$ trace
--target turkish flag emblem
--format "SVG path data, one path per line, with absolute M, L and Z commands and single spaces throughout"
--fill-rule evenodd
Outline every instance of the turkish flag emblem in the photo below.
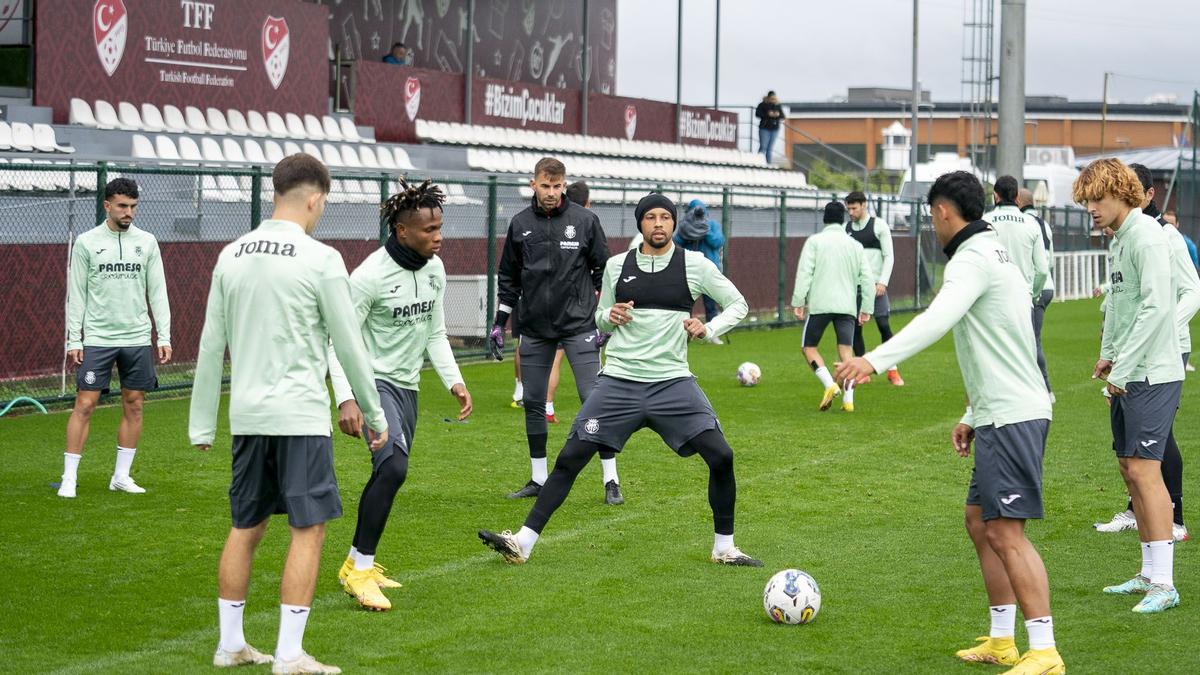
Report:
M 410 121 L 414 121 L 418 112 L 421 100 L 421 87 L 420 80 L 416 77 L 409 77 L 406 79 L 404 90 L 404 99 L 405 109 L 407 116 Z
M 128 30 L 128 21 L 127 10 L 123 0 L 97 0 L 93 9 L 93 23 L 94 41 L 101 64 L 108 76 L 112 76 L 121 62 L 125 47 Z
M 262 42 L 263 60 L 268 78 L 274 88 L 278 89 L 284 78 L 288 67 L 290 44 L 289 30 L 285 18 L 268 16 L 262 27 Z
M 625 129 L 625 135 L 628 140 L 633 140 L 636 131 L 637 119 L 637 110 L 635 105 L 627 105 L 625 109 L 624 121 Z

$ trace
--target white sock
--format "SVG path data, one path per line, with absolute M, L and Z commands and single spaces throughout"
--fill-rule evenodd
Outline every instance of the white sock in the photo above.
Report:
M 898 372 L 898 368 L 894 366 L 894 367 L 888 369 L 887 373 L 894 373 Z
M 555 415 L 554 401 L 546 401 L 545 408 L 545 415 Z
M 352 545 L 348 553 L 348 559 L 349 557 L 352 561 L 357 553 L 357 549 L 356 547 Z
M 354 569 L 357 571 L 372 569 L 374 565 L 375 554 L 368 555 L 357 551 L 354 552 Z
M 130 470 L 135 456 L 136 448 L 125 448 L 118 445 L 117 450 L 114 472 L 114 476 L 118 478 L 128 478 L 130 474 Z
M 601 459 L 600 462 L 603 476 L 602 480 L 605 485 L 610 481 L 619 482 L 617 471 L 616 458 L 614 457 L 610 459 Z
M 1029 639 L 1029 643 L 1030 649 L 1045 649 L 1055 647 L 1055 642 L 1053 634 L 1053 622 L 1051 616 L 1047 616 L 1027 620 L 1025 623 Z
M 531 479 L 540 485 L 544 485 L 548 477 L 547 462 L 547 458 L 542 457 L 540 458 L 531 458 L 532 474 Z
M 835 385 L 835 383 L 827 367 L 823 366 L 814 371 L 824 388 L 828 388 Z
M 1142 563 L 1139 575 L 1147 579 L 1151 578 L 1152 572 L 1152 562 L 1153 558 L 1149 542 L 1141 542 L 1140 544 L 1142 557 Z
M 82 455 L 64 452 L 64 469 L 61 481 L 73 483 L 77 482 L 77 470 Z
M 293 660 L 299 657 L 303 652 L 302 643 L 307 620 L 310 613 L 310 607 L 280 604 L 281 615 L 279 633 L 275 656 L 276 660 Z
M 1005 604 L 1007 605 L 990 606 L 991 627 L 989 637 L 994 638 L 1014 637 L 1015 633 L 1016 604 Z
M 528 527 L 522 526 L 516 535 L 516 539 L 523 556 L 528 558 L 540 535 Z
M 240 652 L 246 645 L 243 629 L 243 617 L 246 600 L 234 601 L 218 598 L 220 637 L 219 648 L 227 652 Z
M 842 396 L 844 403 L 853 404 L 854 400 L 854 382 L 850 380 L 845 383 Z
M 1161 584 L 1173 588 L 1173 568 L 1174 546 L 1173 540 L 1148 542 L 1151 555 L 1151 571 L 1150 580 L 1152 584 Z
M 519 379 L 515 379 L 515 386 L 514 391 L 512 397 L 514 401 L 519 401 L 523 399 L 523 382 Z
M 734 542 L 733 535 L 723 535 L 719 533 L 715 535 L 713 550 L 713 554 L 716 555 L 724 552 L 734 547 Z

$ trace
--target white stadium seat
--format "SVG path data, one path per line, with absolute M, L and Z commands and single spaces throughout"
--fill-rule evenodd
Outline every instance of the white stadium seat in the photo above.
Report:
M 303 140 L 308 138 L 303 122 L 297 114 L 289 112 L 284 115 L 288 136 L 294 139 Z
M 24 152 L 32 152 L 34 149 L 34 136 L 32 127 L 29 124 L 18 122 L 11 123 L 12 139 L 11 144 L 13 149 Z
M 161 113 L 157 107 L 153 104 L 147 103 L 143 103 L 141 107 L 141 116 L 142 126 L 145 131 L 154 132 L 160 132 L 165 130 L 166 126 Z
M 140 134 L 134 134 L 132 137 L 132 149 L 131 153 L 134 158 L 143 159 L 156 159 L 157 157 L 153 144 L 148 137 Z
M 374 143 L 375 139 L 367 139 L 360 134 L 356 125 L 350 117 L 341 117 L 339 121 L 343 136 L 347 141 L 352 142 Z
M 155 139 L 155 150 L 159 159 L 164 160 L 180 160 L 181 156 L 170 136 L 158 135 Z
M 8 122 L 0 121 L 0 151 L 8 150 L 12 150 L 12 143 L 13 139 L 11 126 Z
M 383 146 L 377 146 L 377 156 L 379 164 L 384 168 L 392 170 L 395 170 L 399 168 L 395 161 L 395 157 L 389 149 Z
M 321 145 L 319 157 L 328 167 L 340 167 L 344 166 L 343 160 L 341 154 L 336 147 L 327 143 Z
M 245 154 L 243 153 L 242 146 L 238 143 L 236 139 L 230 138 L 224 138 L 222 141 L 222 148 L 224 156 L 227 161 L 243 163 L 247 161 Z
M 361 165 L 367 168 L 372 168 L 376 169 L 383 168 L 375 151 L 371 148 L 365 145 L 357 145 Z M 354 146 L 343 146 L 346 147 L 356 147 Z
M 345 166 L 358 169 L 364 168 L 359 154 L 355 151 L 353 146 L 347 145 L 342 145 L 340 149 L 342 164 Z
M 202 137 L 200 142 L 203 157 L 206 162 L 218 164 L 224 163 L 226 159 L 219 143 L 214 139 L 210 137 Z
M 120 127 L 120 122 L 115 110 L 109 102 L 99 99 L 95 101 L 95 118 L 97 122 L 97 127 L 101 129 L 115 129 Z
M 194 139 L 188 136 L 181 136 L 178 140 L 179 153 L 182 160 L 192 162 L 203 162 L 204 158 L 199 147 Z
M 308 154 L 319 160 L 323 161 L 321 150 L 316 144 L 309 142 L 304 142 L 301 149 L 303 153 Z
M 71 98 L 69 106 L 69 116 L 68 120 L 70 124 L 94 128 L 98 126 L 90 105 L 85 101 L 78 98 Z
M 245 151 L 246 160 L 253 163 L 262 164 L 268 163 L 267 157 L 258 142 L 252 139 L 248 138 L 243 140 L 243 147 Z
M 333 141 L 341 141 L 346 140 L 338 124 L 336 119 L 328 115 L 324 115 L 321 120 L 323 131 L 326 138 Z
M 413 165 L 406 151 L 402 148 L 397 146 L 394 150 L 395 157 L 397 168 L 404 170 L 415 170 L 416 167 Z
M 280 114 L 269 110 L 266 114 L 266 121 L 270 136 L 277 138 L 288 138 L 289 134 L 288 129 L 283 117 Z
M 231 133 L 244 136 L 252 134 L 251 130 L 248 125 L 246 118 L 239 110 L 233 109 L 229 109 L 226 113 L 227 122 Z
M 326 140 L 327 138 L 320 120 L 312 114 L 306 114 L 303 119 L 306 137 L 312 140 Z
M 136 106 L 125 101 L 118 102 L 117 110 L 119 123 L 121 128 L 127 130 L 143 130 L 144 128 L 140 115 Z
M 302 153 L 303 151 L 300 145 L 292 141 L 288 140 L 283 143 L 283 145 L 285 156 L 289 156 Z
M 197 133 L 205 134 L 211 132 L 203 113 L 199 109 L 194 106 L 186 106 L 185 111 L 185 121 L 190 131 Z
M 252 135 L 260 137 L 274 136 L 269 124 L 262 114 L 255 110 L 250 110 L 247 114 L 247 119 L 248 127 Z
M 277 141 L 271 140 L 266 140 L 263 145 L 264 145 L 265 155 L 268 163 L 275 164 L 282 160 L 286 156 L 284 150 Z
M 206 122 L 211 132 L 215 134 L 227 134 L 231 133 L 231 129 L 223 113 L 218 108 L 208 107 L 205 112 Z
M 75 152 L 75 148 L 58 143 L 54 129 L 49 125 L 40 123 L 32 125 L 33 139 L 33 145 L 38 151 L 45 152 L 54 152 L 68 154 Z
M 162 109 L 164 121 L 165 130 L 172 133 L 187 133 L 187 125 L 182 112 L 176 107 L 170 104 L 165 104 Z

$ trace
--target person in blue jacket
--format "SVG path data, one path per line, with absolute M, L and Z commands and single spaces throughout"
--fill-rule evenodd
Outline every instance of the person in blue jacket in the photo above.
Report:
M 725 242 L 721 224 L 710 216 L 706 205 L 701 199 L 693 199 L 688 204 L 685 212 L 681 214 L 680 224 L 674 235 L 675 243 L 688 250 L 699 251 L 719 269 L 722 269 L 721 252 Z M 707 295 L 702 295 L 706 322 L 710 321 L 719 313 L 716 302 Z M 721 344 L 720 338 L 710 339 L 715 344 Z

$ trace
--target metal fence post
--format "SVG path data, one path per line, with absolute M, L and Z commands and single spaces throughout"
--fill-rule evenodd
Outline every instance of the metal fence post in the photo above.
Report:
M 781 324 L 784 320 L 785 301 L 784 297 L 786 281 L 786 261 L 787 231 L 786 204 L 786 191 L 780 189 L 779 198 L 779 223 L 778 256 L 778 278 L 777 301 L 777 321 Z
M 99 223 L 104 220 L 106 214 L 103 206 L 105 199 L 105 191 L 108 180 L 107 175 L 107 162 L 102 161 L 98 163 L 97 174 L 96 214 L 94 222 Z
M 731 201 L 730 188 L 726 186 L 722 188 L 722 226 L 725 242 L 722 252 L 722 270 L 728 273 L 729 255 L 729 246 L 732 233 L 731 212 Z
M 262 178 L 261 166 L 254 165 L 252 169 L 250 196 L 250 219 L 251 217 L 250 230 L 256 229 L 261 221 Z
M 915 199 L 912 204 L 914 244 L 914 304 L 913 309 L 917 310 L 921 308 L 921 276 L 922 260 L 921 229 L 921 220 L 920 201 Z
M 388 187 L 390 178 L 387 173 L 383 173 L 382 177 L 379 181 L 380 191 L 380 205 L 385 204 L 390 196 Z M 389 224 L 384 217 L 381 209 L 379 221 L 380 222 L 379 241 L 382 246 L 390 236 L 390 231 Z
M 496 252 L 495 248 L 496 232 L 496 221 L 498 214 L 498 200 L 497 179 L 495 175 L 489 175 L 487 183 L 486 249 L 487 255 L 487 313 L 485 317 L 485 322 L 490 321 L 495 314 L 496 290 Z

